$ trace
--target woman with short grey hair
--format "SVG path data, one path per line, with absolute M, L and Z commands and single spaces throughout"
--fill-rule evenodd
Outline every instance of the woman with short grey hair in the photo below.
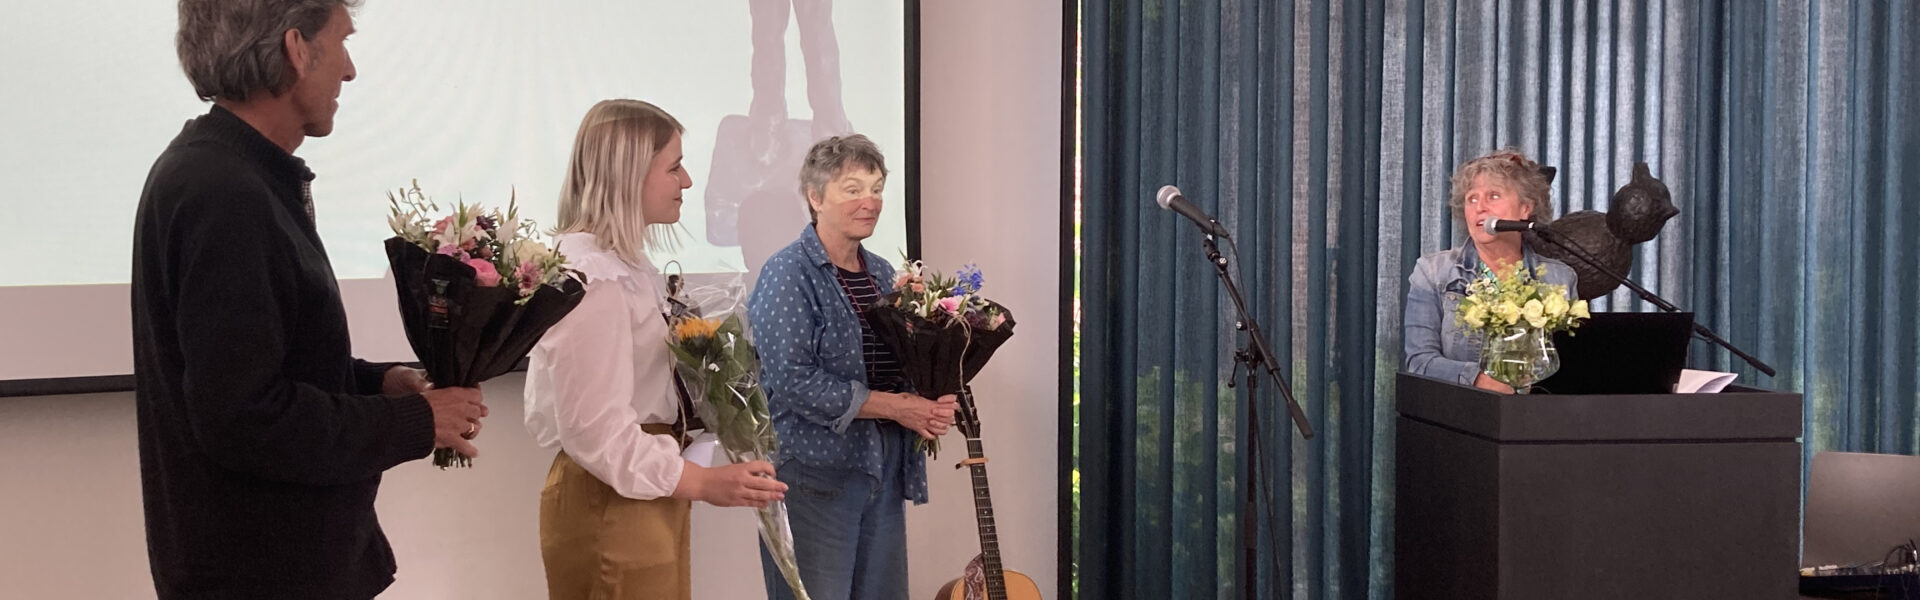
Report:
M 866 136 L 857 134 L 843 137 L 833 137 L 814 145 L 803 161 L 799 176 L 801 197 L 809 199 L 807 205 L 811 221 L 818 222 L 818 212 L 811 198 L 824 198 L 826 185 L 841 171 L 851 168 L 859 168 L 877 174 L 883 184 L 888 173 L 884 158 L 876 145 Z M 874 212 L 876 216 L 880 208 L 875 207 Z
M 862 311 L 893 290 L 894 271 L 887 261 L 861 247 L 861 241 L 872 235 L 882 208 L 882 194 L 888 172 L 879 149 L 863 135 L 830 138 L 811 147 L 800 171 L 800 187 L 813 218 L 797 240 L 772 256 L 762 271 L 749 301 L 749 314 L 762 361 L 763 378 L 781 450 L 775 465 L 779 479 L 793 487 L 787 499 L 800 575 L 810 595 L 817 598 L 894 600 L 908 597 L 903 502 L 926 502 L 925 456 L 913 449 L 915 438 L 932 439 L 946 432 L 953 419 L 955 399 L 951 394 L 935 401 L 913 394 L 895 354 L 875 336 Z M 769 599 L 789 599 L 795 597 L 763 549 L 762 560 Z
M 1551 222 L 1550 181 L 1553 172 L 1512 149 L 1504 149 L 1462 163 L 1454 174 L 1448 203 L 1457 225 L 1464 226 L 1469 239 L 1463 245 L 1421 256 L 1411 273 L 1403 322 L 1405 371 L 1416 374 L 1504 393 L 1512 393 L 1513 389 L 1481 372 L 1478 359 L 1484 341 L 1464 329 L 1454 314 L 1460 301 L 1466 295 L 1468 284 L 1488 270 L 1502 276 L 1518 268 L 1537 275 L 1544 283 L 1564 285 L 1571 301 L 1576 285 L 1576 273 L 1562 262 L 1536 254 L 1519 232 L 1491 232 L 1488 223 L 1494 220 Z

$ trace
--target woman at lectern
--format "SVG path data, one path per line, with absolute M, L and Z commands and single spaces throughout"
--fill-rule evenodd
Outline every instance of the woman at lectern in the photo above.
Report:
M 1457 224 L 1469 234 L 1466 244 L 1421 256 L 1410 275 L 1404 318 L 1404 368 L 1407 372 L 1509 394 L 1513 389 L 1481 372 L 1479 358 L 1483 340 L 1464 329 L 1455 317 L 1457 305 L 1467 292 L 1467 285 L 1487 268 L 1503 276 L 1520 267 L 1531 273 L 1544 266 L 1543 283 L 1563 285 L 1570 291 L 1577 289 L 1575 272 L 1562 262 L 1536 254 L 1518 231 L 1492 232 L 1494 220 L 1527 221 L 1543 224 L 1551 220 L 1550 183 L 1553 171 L 1508 148 L 1467 161 L 1453 174 L 1448 204 Z
M 582 302 L 544 335 L 531 353 L 525 391 L 525 424 L 539 446 L 557 451 L 540 496 L 540 543 L 551 598 L 691 599 L 690 504 L 694 499 L 718 506 L 761 506 L 784 497 L 785 485 L 768 478 L 774 467 L 762 461 L 708 468 L 682 458 L 688 409 L 673 384 L 673 359 L 668 348 L 667 301 L 647 252 L 658 248 L 680 215 L 682 192 L 693 184 L 682 162 L 681 124 L 653 104 L 634 100 L 606 100 L 591 107 L 579 127 L 560 195 L 556 242 L 572 267 L 587 276 Z
M 860 244 L 876 229 L 888 172 L 878 148 L 863 135 L 825 139 L 812 147 L 801 165 L 799 188 L 813 217 L 794 242 L 774 254 L 763 268 L 749 300 L 749 318 L 762 360 L 763 381 L 779 441 L 778 478 L 792 486 L 787 503 L 801 579 L 811 597 L 867 600 L 908 598 L 904 502 L 927 502 L 925 456 L 914 449 L 914 438 L 938 438 L 953 423 L 956 399 L 951 394 L 932 401 L 911 392 L 897 357 L 874 333 L 860 310 L 893 290 L 894 268 Z M 761 552 L 769 599 L 780 600 L 795 597 L 763 548 Z

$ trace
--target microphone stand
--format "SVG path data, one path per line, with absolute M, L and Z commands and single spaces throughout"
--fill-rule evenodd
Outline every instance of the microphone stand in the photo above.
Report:
M 1258 532 L 1260 499 L 1256 491 L 1271 485 L 1261 476 L 1265 462 L 1260 443 L 1258 384 L 1262 370 L 1273 380 L 1286 402 L 1290 417 L 1303 438 L 1312 439 L 1314 434 L 1302 409 L 1292 394 L 1290 386 L 1282 376 L 1257 322 L 1248 310 L 1229 269 L 1229 264 L 1216 245 L 1214 235 L 1203 235 L 1203 243 L 1207 257 L 1231 299 L 1237 313 L 1235 329 L 1246 333 L 1246 345 L 1236 349 L 1234 373 L 1228 380 L 1228 387 L 1235 387 L 1234 379 L 1244 365 L 1246 380 L 1246 395 L 1242 396 L 1242 413 L 1247 419 L 1248 438 L 1245 445 L 1248 453 L 1244 469 L 1239 475 L 1242 498 L 1237 520 L 1241 531 L 1243 556 L 1241 560 L 1239 578 L 1244 596 L 1250 600 L 1256 599 Z
M 1527 230 L 1535 233 L 1537 238 L 1554 244 L 1601 273 L 1616 280 L 1634 292 L 1636 296 L 1666 312 L 1683 312 L 1680 308 L 1647 290 L 1631 280 L 1612 271 L 1575 244 L 1564 243 L 1558 235 L 1547 229 L 1537 228 Z M 1753 356 L 1736 347 L 1696 320 L 1692 324 L 1693 331 L 1702 338 L 1729 351 L 1769 377 L 1777 375 L 1775 369 Z

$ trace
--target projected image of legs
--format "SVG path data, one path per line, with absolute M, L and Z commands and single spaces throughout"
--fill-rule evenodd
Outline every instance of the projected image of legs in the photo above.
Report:
M 818 140 L 854 132 L 842 100 L 839 47 L 832 20 L 832 0 L 750 0 L 752 51 L 751 78 L 753 95 L 747 114 L 723 116 L 716 133 L 711 175 L 705 190 L 707 242 L 715 245 L 740 247 L 749 285 L 756 280 L 761 263 L 788 241 L 808 219 L 797 178 L 805 150 Z M 811 119 L 790 119 L 787 112 L 787 28 L 789 21 L 797 22 Z

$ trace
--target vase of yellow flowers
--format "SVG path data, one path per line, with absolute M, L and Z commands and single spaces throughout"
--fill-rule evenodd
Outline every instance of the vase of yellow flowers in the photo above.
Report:
M 1487 376 L 1510 386 L 1518 393 L 1528 393 L 1534 385 L 1559 369 L 1559 358 L 1551 340 L 1554 332 L 1573 329 L 1590 316 L 1586 300 L 1569 300 L 1566 286 L 1544 283 L 1536 276 L 1542 273 L 1516 268 L 1502 276 L 1483 269 L 1482 276 L 1469 284 L 1468 293 L 1459 303 L 1457 316 L 1463 326 L 1483 338 L 1480 367 Z
M 1560 362 L 1550 335 L 1537 328 L 1513 327 L 1501 335 L 1495 335 L 1486 340 L 1483 348 L 1480 367 L 1491 378 L 1511 386 L 1516 393 L 1527 394 L 1533 385 L 1557 372 Z

